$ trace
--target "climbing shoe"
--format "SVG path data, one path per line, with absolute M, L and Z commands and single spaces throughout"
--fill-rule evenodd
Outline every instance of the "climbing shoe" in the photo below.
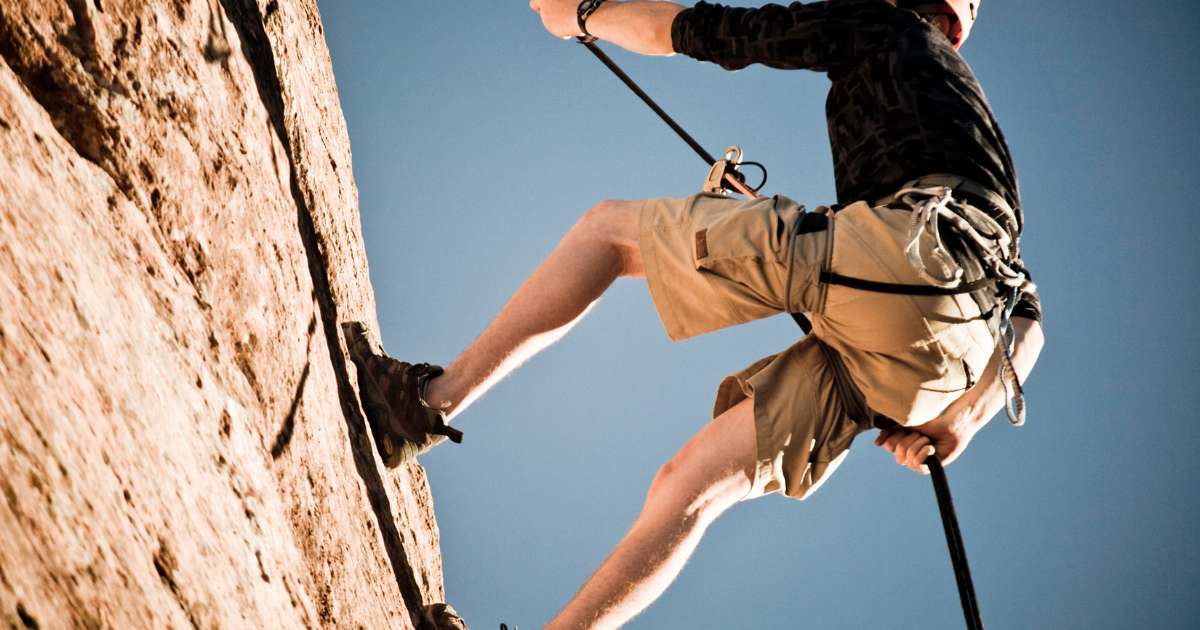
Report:
M 446 425 L 444 413 L 427 405 L 423 399 L 429 381 L 443 373 L 442 368 L 424 363 L 410 364 L 393 359 L 384 352 L 365 325 L 360 322 L 346 322 L 342 326 L 351 357 L 357 369 L 360 401 L 369 423 L 380 456 L 387 467 L 392 468 L 409 458 L 424 452 L 448 438 L 455 443 L 462 442 L 462 432 Z
M 464 621 L 451 605 L 443 603 L 427 605 L 423 610 L 421 623 L 417 630 L 468 630 Z

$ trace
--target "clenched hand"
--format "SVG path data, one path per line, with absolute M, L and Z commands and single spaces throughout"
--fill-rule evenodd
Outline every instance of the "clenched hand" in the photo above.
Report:
M 578 0 L 530 0 L 530 8 L 539 15 L 546 30 L 556 37 L 565 39 L 582 35 L 577 22 Z
M 973 418 L 974 409 L 970 404 L 972 397 L 964 396 L 947 407 L 940 416 L 929 422 L 912 428 L 896 427 L 882 430 L 875 440 L 875 444 L 893 454 L 898 464 L 922 474 L 929 474 L 928 467 L 923 464 L 928 457 L 936 453 L 940 458 L 943 465 L 949 465 L 962 454 L 980 425 L 966 420 Z

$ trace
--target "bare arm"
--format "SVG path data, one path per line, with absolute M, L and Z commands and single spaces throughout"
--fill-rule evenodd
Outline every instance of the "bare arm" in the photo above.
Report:
M 895 454 L 898 464 L 926 473 L 921 462 L 935 451 L 946 465 L 960 455 L 977 432 L 1005 406 L 1007 394 L 997 375 L 1002 357 L 998 350 L 993 356 L 979 382 L 947 407 L 938 417 L 928 423 L 913 428 L 884 431 L 876 438 L 876 444 Z M 1041 324 L 1035 320 L 1014 316 L 1012 323 L 1016 337 L 1012 357 L 1013 366 L 1022 384 L 1028 378 L 1044 345 L 1044 336 Z
M 648 55 L 674 55 L 671 34 L 671 29 L 675 16 L 685 8 L 672 2 L 650 0 L 608 0 L 587 20 L 587 28 L 592 35 L 615 44 L 633 52 Z M 530 7 L 541 16 L 544 25 L 551 34 L 564 38 L 582 35 L 578 27 L 576 13 L 579 4 L 578 0 L 531 0 Z
M 973 435 L 980 429 L 1005 406 L 1007 395 L 998 375 L 1002 355 L 998 350 L 993 356 L 978 384 L 964 395 L 964 403 L 969 403 L 969 408 L 960 410 L 952 420 L 957 426 L 957 430 Z M 1021 383 L 1025 382 L 1032 370 L 1044 345 L 1044 336 L 1041 324 L 1035 320 L 1014 316 L 1012 323 L 1016 336 L 1012 358 L 1013 366 Z
M 725 6 L 717 4 L 692 6 L 687 20 L 677 21 L 685 8 L 673 2 L 649 0 L 608 0 L 587 20 L 587 29 L 591 34 L 637 53 L 651 55 L 670 55 L 677 52 L 702 61 L 715 63 L 728 70 L 735 70 L 754 64 L 763 64 L 774 68 L 825 71 L 854 65 L 880 48 L 894 45 L 897 31 L 894 5 L 882 2 L 852 3 L 799 2 L 786 5 L 771 3 L 758 7 Z M 570 38 L 581 34 L 576 17 L 579 0 L 531 0 L 530 5 L 540 15 L 547 30 L 558 37 Z

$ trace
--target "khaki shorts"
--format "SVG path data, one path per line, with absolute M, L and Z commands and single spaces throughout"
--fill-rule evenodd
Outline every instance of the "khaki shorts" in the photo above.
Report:
M 783 196 L 744 201 L 704 192 L 690 197 L 647 200 L 641 211 L 639 240 L 648 286 L 669 338 L 676 341 L 783 312 L 809 311 L 814 326 L 813 335 L 724 379 L 718 390 L 713 417 L 749 396 L 754 399 L 758 463 L 754 489 L 759 492 L 782 492 L 800 500 L 814 492 L 843 459 L 855 435 L 868 429 L 850 418 L 834 379 L 833 368 L 817 339 L 836 351 L 871 409 L 910 427 L 932 419 L 971 385 L 986 366 L 995 343 L 971 296 L 906 296 L 865 291 L 821 283 L 818 275 L 826 269 L 843 275 L 889 283 L 926 284 L 904 256 L 910 212 L 903 207 L 873 207 L 861 202 L 847 206 L 823 222 L 804 222 L 805 230 L 796 231 L 805 209 Z

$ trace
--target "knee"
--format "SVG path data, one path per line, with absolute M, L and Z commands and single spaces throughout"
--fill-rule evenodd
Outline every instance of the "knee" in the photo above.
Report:
M 678 464 L 672 459 L 661 465 L 656 472 L 652 480 L 648 494 L 651 498 L 661 495 L 670 494 L 669 490 L 676 482 Z
M 613 200 L 605 200 L 587 210 L 576 226 L 580 230 L 593 237 L 615 245 L 636 243 L 640 204 L 633 202 Z
M 677 456 L 660 466 L 651 483 L 646 500 L 647 509 L 671 511 L 686 521 L 696 520 L 705 521 L 713 519 L 736 500 L 727 501 L 718 488 L 719 484 L 706 483 L 703 479 L 698 479 Z
M 696 515 L 697 507 L 693 499 L 685 489 L 681 477 L 680 465 L 673 459 L 661 465 L 656 472 L 651 482 L 646 498 L 642 513 L 665 511 L 676 515 L 681 518 L 687 519 Z
M 641 274 L 639 244 L 640 202 L 612 200 L 605 200 L 591 207 L 578 222 L 574 229 L 580 237 L 609 246 L 621 258 L 622 274 Z

